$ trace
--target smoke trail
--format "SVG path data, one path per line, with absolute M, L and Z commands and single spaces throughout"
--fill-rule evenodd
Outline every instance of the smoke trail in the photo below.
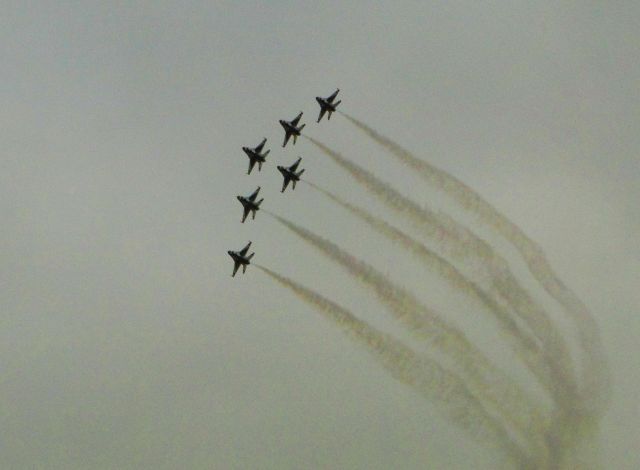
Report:
M 367 134 L 376 142 L 388 150 L 401 161 L 413 169 L 425 180 L 446 193 L 467 210 L 473 213 L 505 238 L 519 251 L 533 276 L 543 287 L 564 309 L 571 317 L 578 329 L 578 337 L 582 353 L 582 395 L 586 405 L 593 413 L 602 414 L 608 405 L 611 393 L 611 380 L 604 349 L 596 322 L 584 303 L 560 280 L 551 267 L 542 249 L 517 226 L 471 188 L 450 174 L 413 155 L 394 141 L 380 134 L 362 122 L 344 113 L 340 113 L 358 128 Z
M 410 200 L 360 166 L 354 163 L 315 139 L 304 136 L 352 176 L 360 184 L 390 207 L 405 216 L 428 237 L 439 241 L 442 247 L 455 258 L 480 257 L 492 274 L 492 283 L 497 292 L 511 305 L 514 310 L 543 343 L 543 346 L 555 360 L 556 367 L 562 371 L 562 380 L 557 384 L 563 390 L 558 390 L 557 396 L 558 400 L 570 400 L 573 395 L 573 370 L 570 357 L 566 343 L 552 323 L 546 312 L 537 305 L 525 289 L 517 282 L 505 260 L 498 256 L 489 245 L 474 234 L 451 219 L 436 214 Z
M 309 185 L 389 239 L 400 244 L 405 249 L 415 255 L 457 290 L 473 299 L 495 316 L 504 333 L 509 337 L 512 346 L 521 360 L 526 364 L 540 382 L 548 389 L 552 389 L 552 379 L 549 375 L 548 367 L 545 363 L 544 352 L 536 341 L 511 318 L 510 313 L 472 281 L 463 275 L 459 270 L 445 259 L 405 233 L 381 219 L 362 209 L 347 202 L 338 196 L 308 181 L 304 180 Z
M 487 404 L 520 432 L 525 434 L 534 446 L 541 447 L 536 439 L 544 430 L 544 419 L 541 412 L 532 405 L 532 399 L 518 385 L 502 374 L 488 360 L 482 351 L 473 346 L 462 332 L 446 322 L 436 313 L 421 303 L 409 292 L 391 282 L 371 266 L 349 254 L 333 243 L 275 214 L 267 212 L 284 226 L 346 269 L 352 276 L 374 291 L 380 300 L 388 307 L 389 311 L 413 333 L 428 341 L 431 345 L 451 359 L 456 366 L 462 373 L 470 389 L 478 399 Z
M 326 318 L 341 328 L 349 337 L 363 345 L 390 373 L 396 379 L 412 387 L 422 395 L 435 403 L 453 423 L 463 429 L 475 440 L 494 446 L 501 447 L 520 467 L 532 466 L 529 459 L 517 445 L 513 443 L 507 431 L 489 415 L 482 405 L 467 389 L 459 377 L 423 355 L 418 356 L 414 351 L 391 336 L 382 333 L 337 304 L 315 292 L 281 275 L 262 266 L 255 266 L 283 286 L 291 290 L 296 296 L 315 308 Z

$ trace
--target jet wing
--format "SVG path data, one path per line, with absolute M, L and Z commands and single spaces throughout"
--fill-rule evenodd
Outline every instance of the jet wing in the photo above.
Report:
M 232 275 L 233 278 L 235 276 L 240 265 L 241 264 L 236 261 L 234 261 L 234 267 Z
M 339 92 L 339 89 L 337 89 L 332 95 L 327 98 L 327 101 L 331 104 L 336 97 Z
M 256 162 L 257 161 L 251 158 L 250 157 L 248 170 L 247 174 L 250 174 Z
M 323 107 L 321 107 L 321 108 L 317 122 L 319 123 L 322 118 L 326 112 L 326 109 Z
M 260 190 L 260 185 L 248 198 L 250 200 L 254 202 Z
M 294 127 L 297 126 L 303 114 L 303 112 L 300 112 L 298 116 L 293 120 L 292 120 L 290 124 L 294 126 Z
M 297 169 L 301 161 L 301 156 L 294 164 L 289 167 L 289 170 L 293 172 L 295 172 Z
M 285 136 L 283 144 L 283 147 L 285 147 L 289 140 L 291 136 L 291 134 L 289 132 L 285 131 Z
M 254 151 L 257 153 L 261 153 L 262 150 L 265 144 L 267 139 L 265 137 L 262 142 L 257 146 L 255 147 Z
M 242 256 L 245 256 L 249 249 L 249 246 L 250 248 L 252 242 L 251 241 L 238 253 Z
M 244 206 L 243 210 L 243 214 L 242 221 L 240 222 L 244 223 L 250 211 L 250 209 L 246 206 Z
M 284 192 L 286 189 L 289 183 L 290 179 L 288 176 L 284 176 L 284 179 L 282 187 L 281 192 Z

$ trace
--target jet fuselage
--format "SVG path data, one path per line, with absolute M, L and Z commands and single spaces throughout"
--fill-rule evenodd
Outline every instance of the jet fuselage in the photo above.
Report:
M 317 97 L 316 98 L 316 99 L 318 103 L 321 107 L 327 111 L 335 112 L 337 104 L 335 104 L 328 102 L 325 98 Z
M 239 252 L 229 250 L 228 253 L 234 261 L 236 263 L 242 265 L 246 265 L 250 264 L 250 260 L 245 256 L 240 255 Z
M 237 198 L 247 210 L 250 210 L 254 211 L 259 210 L 259 205 L 257 204 L 255 200 L 251 200 L 243 196 L 237 196 Z
M 282 173 L 283 176 L 293 181 L 298 181 L 300 180 L 300 176 L 286 167 L 281 166 L 277 166 L 278 170 Z
M 246 267 L 250 264 L 250 258 L 254 255 L 244 256 L 238 252 L 232 251 L 228 251 L 228 253 L 233 260 L 234 264 L 234 268 L 233 270 L 232 277 L 235 277 L 237 271 L 240 266 L 242 266 L 242 271 L 243 275 L 246 271 Z
M 261 154 L 257 152 L 253 149 L 246 147 L 242 147 L 243 150 L 247 155 L 250 159 L 260 162 L 264 163 L 266 160 L 266 152 L 265 154 Z
M 300 128 L 293 126 L 290 122 L 282 120 L 278 120 L 288 134 L 299 136 L 300 136 Z

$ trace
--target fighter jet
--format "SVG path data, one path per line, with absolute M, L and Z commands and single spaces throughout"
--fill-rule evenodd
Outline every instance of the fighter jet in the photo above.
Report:
M 337 106 L 341 103 L 341 100 L 333 104 L 333 102 L 339 92 L 338 88 L 332 95 L 327 98 L 316 97 L 316 100 L 320 106 L 321 110 L 317 122 L 319 123 L 322 118 L 327 111 L 328 113 L 327 119 L 330 120 L 331 114 L 336 111 Z
M 247 254 L 252 242 L 250 241 L 242 250 L 238 251 L 228 251 L 228 253 L 232 258 L 234 262 L 234 267 L 232 277 L 234 277 L 240 265 L 242 265 L 243 271 L 243 275 L 246 270 L 246 266 L 250 264 L 251 259 L 255 253 L 248 255 Z
M 256 211 L 260 209 L 260 205 L 264 199 L 260 199 L 260 200 L 256 202 L 256 198 L 260 190 L 259 186 L 251 195 L 247 197 L 241 196 L 237 196 L 237 199 L 242 203 L 244 210 L 242 221 L 243 224 L 245 220 L 250 212 L 252 213 L 252 219 L 255 219 Z
M 270 150 L 268 150 L 263 154 L 261 154 L 263 148 L 265 144 L 267 139 L 265 137 L 260 144 L 254 148 L 242 147 L 243 151 L 248 155 L 249 161 L 248 174 L 250 174 L 257 161 L 258 165 L 258 171 L 262 170 L 261 169 L 262 163 L 264 163 L 268 154 L 269 154 Z
M 298 124 L 304 112 L 300 112 L 298 116 L 291 121 L 279 120 L 280 124 L 281 124 L 285 131 L 285 136 L 283 146 L 284 148 L 292 135 L 293 137 L 293 144 L 295 145 L 297 138 L 301 133 L 302 129 L 306 126 L 303 124 L 298 127 Z
M 303 169 L 296 173 L 299 163 L 300 165 L 301 158 L 300 156 L 295 163 L 289 167 L 277 166 L 278 170 L 282 173 L 284 179 L 282 188 L 281 192 L 284 192 L 288 185 L 291 180 L 292 184 L 292 189 L 294 190 L 296 186 L 296 182 L 300 180 L 301 175 L 306 171 Z

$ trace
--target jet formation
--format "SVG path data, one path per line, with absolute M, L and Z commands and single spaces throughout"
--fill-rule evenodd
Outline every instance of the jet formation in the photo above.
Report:
M 247 175 L 250 175 L 255 165 L 258 164 L 258 172 L 260 172 L 270 150 L 262 152 L 268 139 L 264 138 L 255 148 L 241 147 L 249 159 Z M 294 163 L 287 167 L 278 164 L 277 168 L 284 178 L 281 193 L 285 191 L 290 182 L 294 191 L 297 184 L 305 170 L 297 170 L 303 157 L 299 157 Z M 302 110 L 292 121 L 278 120 L 284 130 L 285 134 L 282 148 L 286 146 L 292 136 L 294 146 L 297 140 L 306 124 L 300 122 L 303 115 Z M 257 200 L 261 187 L 259 186 L 250 196 L 236 196 L 243 207 L 242 224 L 251 213 L 251 220 L 255 220 L 256 212 L 260 210 L 260 206 L 264 199 Z M 242 273 L 246 273 L 246 269 L 255 253 L 247 254 L 252 242 L 250 241 L 241 251 L 227 251 L 234 263 L 232 277 L 235 276 L 240 266 L 242 266 Z M 326 113 L 329 121 L 331 116 L 341 101 L 334 102 L 340 90 L 336 89 L 334 93 L 327 98 L 315 97 L 320 107 L 320 113 L 317 121 L 318 123 Z

